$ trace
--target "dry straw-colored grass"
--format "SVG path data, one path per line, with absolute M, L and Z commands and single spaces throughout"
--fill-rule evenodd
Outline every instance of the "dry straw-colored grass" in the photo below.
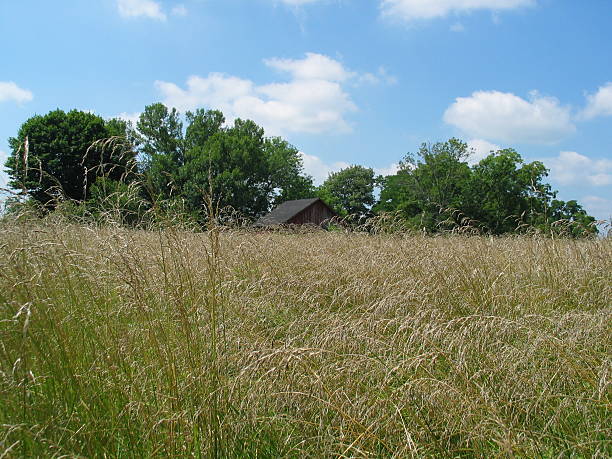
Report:
M 28 222 L 3 224 L 0 241 L 0 457 L 611 457 L 611 384 L 612 240 L 581 241 L 535 237 L 467 237 L 375 236 L 335 232 L 267 233 L 236 231 L 193 233 L 170 229 L 155 232 Z

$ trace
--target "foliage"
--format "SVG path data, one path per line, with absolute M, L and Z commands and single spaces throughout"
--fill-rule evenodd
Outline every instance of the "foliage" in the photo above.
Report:
M 557 200 L 557 194 L 545 180 L 549 172 L 541 162 L 525 163 L 520 155 L 512 149 L 498 150 L 471 167 L 467 162 L 470 152 L 466 143 L 456 139 L 421 146 L 417 154 L 406 154 L 396 175 L 384 178 L 375 176 L 371 168 L 354 165 L 333 174 L 316 190 L 312 178 L 304 173 L 302 157 L 298 149 L 280 137 L 266 137 L 264 129 L 252 121 L 237 119 L 228 125 L 221 111 L 200 109 L 182 114 L 159 103 L 146 106 L 135 126 L 118 119 L 105 120 L 91 113 L 55 110 L 43 116 L 33 116 L 22 125 L 16 137 L 9 139 L 12 151 L 6 163 L 11 187 L 23 192 L 8 201 L 8 211 L 26 209 L 29 200 L 53 210 L 61 200 L 72 201 L 62 207 L 62 212 L 73 210 L 76 217 L 137 226 L 144 216 L 163 215 L 165 219 L 174 208 L 177 218 L 202 223 L 208 219 L 205 209 L 207 196 L 220 208 L 230 207 L 242 216 L 251 219 L 259 217 L 284 201 L 318 196 L 352 224 L 367 217 L 390 215 L 376 221 L 389 223 L 390 227 L 432 232 L 464 230 L 500 234 L 534 231 L 578 237 L 597 234 L 595 220 L 575 201 Z M 375 187 L 381 188 L 379 203 L 375 198 Z
M 286 200 L 313 196 L 312 179 L 304 175 L 301 157 L 297 149 L 281 138 L 265 138 L 263 129 L 250 120 L 235 120 L 232 126 L 226 127 L 224 115 L 218 111 L 201 109 L 186 114 L 187 126 L 184 135 L 177 111 L 170 112 L 161 104 L 155 104 L 146 108 L 137 124 L 138 136 L 142 139 L 140 150 L 144 159 L 146 180 L 156 195 L 165 198 L 176 196 L 182 197 L 193 214 L 202 216 L 205 195 L 212 193 L 214 202 L 221 207 L 230 206 L 245 216 L 256 217 L 268 211 L 271 206 Z
M 520 155 L 512 149 L 498 150 L 471 167 L 466 162 L 469 152 L 467 144 L 457 139 L 431 145 L 423 144 L 417 158 L 408 154 L 397 174 L 384 180 L 379 204 L 374 208 L 379 212 L 400 212 L 414 227 L 433 232 L 446 228 L 468 227 L 494 234 L 512 233 L 527 228 L 546 232 L 557 231 L 560 227 L 552 224 L 562 218 L 571 226 L 568 234 L 575 236 L 592 234 L 597 231 L 594 222 L 574 200 L 567 203 L 556 200 L 556 193 L 544 180 L 549 173 L 541 162 L 525 163 Z
M 375 210 L 389 212 L 400 211 L 416 228 L 425 228 L 430 231 L 435 231 L 441 224 L 449 219 L 455 220 L 456 216 L 454 209 L 459 209 L 464 206 L 465 190 L 470 174 L 469 166 L 464 161 L 468 154 L 467 144 L 456 139 L 451 139 L 446 143 L 422 144 L 417 157 L 408 154 L 400 164 L 400 169 L 396 175 L 385 178 L 381 192 L 380 201 Z
M 67 113 L 61 110 L 55 110 L 43 116 L 36 115 L 27 120 L 21 127 L 16 137 L 8 139 L 12 151 L 6 163 L 6 167 L 10 180 L 9 185 L 15 189 L 26 191 L 35 201 L 53 206 L 52 201 L 57 198 L 65 198 L 81 201 L 87 198 L 90 188 L 98 176 L 105 176 L 113 180 L 121 180 L 129 170 L 135 158 L 129 146 L 122 148 L 107 148 L 98 141 L 114 136 L 125 136 L 126 124 L 119 120 L 105 120 L 98 116 L 90 113 L 74 110 Z
M 147 176 L 147 188 L 153 199 L 169 199 L 176 194 L 178 176 L 180 167 L 184 164 L 183 125 L 180 119 L 180 115 L 176 109 L 169 110 L 166 106 L 160 103 L 156 103 L 145 107 L 136 124 L 136 131 L 132 134 L 137 141 L 140 155 L 141 171 Z
M 351 215 L 358 218 L 371 215 L 370 210 L 375 201 L 374 194 L 374 188 L 377 182 L 372 169 L 357 165 L 354 165 L 331 174 L 317 191 L 318 196 L 335 210 L 339 215 Z

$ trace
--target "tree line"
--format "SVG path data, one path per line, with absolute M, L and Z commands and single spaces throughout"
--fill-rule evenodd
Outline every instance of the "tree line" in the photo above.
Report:
M 89 112 L 57 110 L 29 118 L 9 142 L 11 152 L 5 166 L 10 179 L 9 187 L 20 191 L 18 199 L 9 200 L 9 210 L 27 203 L 35 203 L 50 212 L 62 201 L 72 202 L 75 212 L 100 213 L 110 201 L 126 210 L 126 223 L 138 221 L 138 214 L 155 206 L 180 210 L 199 223 L 206 221 L 206 197 L 221 207 L 230 207 L 243 217 L 255 219 L 286 200 L 320 197 L 350 223 L 381 215 L 392 215 L 403 223 L 404 227 L 432 233 L 460 227 L 491 234 L 515 233 L 527 229 L 547 232 L 564 230 L 575 237 L 597 233 L 595 222 L 575 200 L 565 202 L 557 199 L 557 193 L 545 180 L 549 172 L 540 161 L 528 163 L 512 148 L 496 151 L 472 166 L 467 161 L 472 153 L 465 142 L 454 138 L 444 142 L 422 145 L 416 154 L 409 153 L 400 161 L 397 173 L 386 177 L 376 175 L 372 168 L 354 165 L 330 174 L 318 188 L 306 173 L 299 150 L 280 137 L 266 137 L 263 129 L 251 120 L 237 119 L 229 124 L 221 111 L 199 109 L 184 115 L 159 103 L 146 106 L 135 125 L 120 119 L 107 120 Z

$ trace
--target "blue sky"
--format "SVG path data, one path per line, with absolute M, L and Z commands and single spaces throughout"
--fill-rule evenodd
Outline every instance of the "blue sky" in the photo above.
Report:
M 542 160 L 551 170 L 549 180 L 563 200 L 576 199 L 595 217 L 608 220 L 612 215 L 612 32 L 612 1 L 603 0 L 336 0 L 5 0 L 0 3 L 0 158 L 6 158 L 9 137 L 15 135 L 20 125 L 33 114 L 44 114 L 56 108 L 90 110 L 102 116 L 133 118 L 148 104 L 160 101 L 184 111 L 200 107 L 222 109 L 228 119 L 238 117 L 255 119 L 271 135 L 282 135 L 303 152 L 306 169 L 320 183 L 329 172 L 351 164 L 362 164 L 389 174 L 407 152 L 415 152 L 420 144 L 460 137 L 475 147 L 476 159 L 495 147 L 514 147 L 527 161 Z

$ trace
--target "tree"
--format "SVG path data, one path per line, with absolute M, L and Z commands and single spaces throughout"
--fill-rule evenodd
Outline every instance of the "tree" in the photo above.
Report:
M 43 116 L 37 115 L 30 118 L 21 126 L 16 137 L 8 139 L 12 151 L 5 165 L 10 179 L 9 185 L 15 189 L 23 189 L 35 200 L 48 206 L 52 206 L 53 199 L 59 196 L 80 201 L 84 200 L 97 177 L 104 176 L 111 180 L 120 180 L 133 163 L 134 155 L 129 145 L 108 147 L 100 141 L 117 135 L 125 136 L 126 123 L 118 119 L 106 121 L 100 117 L 90 113 L 74 110 L 67 113 L 58 109 Z
M 166 106 L 160 103 L 156 103 L 145 107 L 136 124 L 136 130 L 135 135 L 141 156 L 141 169 L 147 178 L 147 190 L 155 200 L 159 197 L 166 199 L 171 197 L 176 193 L 179 170 L 184 163 L 184 150 L 183 125 L 180 119 L 180 115 L 176 109 L 169 110 Z
M 336 210 L 341 215 L 352 215 L 357 218 L 369 215 L 371 207 L 375 203 L 374 190 L 377 182 L 372 169 L 357 165 L 354 165 L 334 173 L 330 174 L 326 181 L 321 185 L 318 191 L 319 197 Z
M 380 201 L 374 210 L 393 212 L 399 211 L 416 228 L 424 228 L 430 231 L 436 231 L 443 223 L 451 221 L 456 223 L 462 216 L 456 211 L 465 207 L 465 190 L 471 173 L 468 165 L 465 161 L 469 154 L 467 144 L 453 137 L 450 141 L 431 144 L 422 144 L 417 155 L 408 154 L 400 163 L 400 169 L 396 175 L 383 179 Z
M 273 207 L 285 201 L 298 199 L 311 198 L 315 196 L 315 189 L 313 183 L 312 177 L 304 174 L 302 157 L 299 151 L 285 140 L 279 137 L 273 137 L 265 139 L 264 149 L 269 162 L 269 171 L 271 194 L 271 199 Z
M 543 222 L 539 224 L 542 229 L 568 234 L 574 237 L 590 236 L 598 233 L 595 218 L 587 214 L 583 207 L 574 200 L 565 202 L 557 199 L 553 199 L 550 206 L 548 218 Z
M 506 149 L 494 152 L 470 168 L 465 160 L 469 154 L 467 144 L 457 139 L 451 139 L 447 142 L 441 142 L 431 145 L 422 144 L 417 160 L 413 155 L 407 155 L 397 174 L 384 179 L 379 203 L 375 211 L 399 212 L 413 227 L 434 232 L 448 227 L 452 228 L 468 223 L 492 234 L 501 234 L 520 231 L 522 227 L 548 232 L 562 230 L 574 236 L 592 234 L 597 231 L 593 219 L 574 201 L 565 202 L 556 200 L 556 192 L 544 181 L 549 172 L 542 163 L 537 161 L 526 164 L 516 150 Z M 560 220 L 567 222 L 563 227 L 555 223 Z
M 521 156 L 514 149 L 503 149 L 489 155 L 473 167 L 467 191 L 466 205 L 464 211 L 482 224 L 491 232 L 495 234 L 500 234 L 514 231 L 520 223 L 532 225 L 545 213 L 551 199 L 554 195 L 550 186 L 543 181 L 549 174 L 543 163 L 537 161 L 525 164 Z
M 136 132 L 142 159 L 142 169 L 154 199 L 181 199 L 190 211 L 201 216 L 206 195 L 212 191 L 214 201 L 223 207 L 230 206 L 245 216 L 256 217 L 268 211 L 270 207 L 285 200 L 313 196 L 312 178 L 303 175 L 303 163 L 298 150 L 283 139 L 276 137 L 266 139 L 264 130 L 252 121 L 237 119 L 232 126 L 227 126 L 222 111 L 199 109 L 185 114 L 186 126 L 183 132 L 180 114 L 175 110 L 169 110 L 161 104 L 154 104 L 145 108 L 136 127 Z
M 211 191 L 216 202 L 223 207 L 230 206 L 242 214 L 253 216 L 264 213 L 268 206 L 267 165 L 263 154 L 264 136 L 263 130 L 251 121 L 243 121 L 238 119 L 231 128 L 220 130 L 208 138 L 204 144 L 197 144 L 187 152 L 185 165 L 181 169 L 181 179 L 184 195 L 193 211 L 198 211 L 202 209 L 205 194 Z
M 268 211 L 272 205 L 286 200 L 313 196 L 312 179 L 303 175 L 303 165 L 298 150 L 280 138 L 265 138 L 263 129 L 251 121 L 237 119 L 232 127 L 221 128 L 218 117 L 213 114 L 200 113 L 197 123 L 188 127 L 189 137 L 196 140 L 192 143 L 186 153 L 184 165 L 181 169 L 180 179 L 184 196 L 190 208 L 197 212 L 202 209 L 204 195 L 211 190 L 215 200 L 222 206 L 230 206 L 245 216 L 256 217 Z M 204 120 L 212 121 L 217 127 L 214 131 L 209 123 Z

